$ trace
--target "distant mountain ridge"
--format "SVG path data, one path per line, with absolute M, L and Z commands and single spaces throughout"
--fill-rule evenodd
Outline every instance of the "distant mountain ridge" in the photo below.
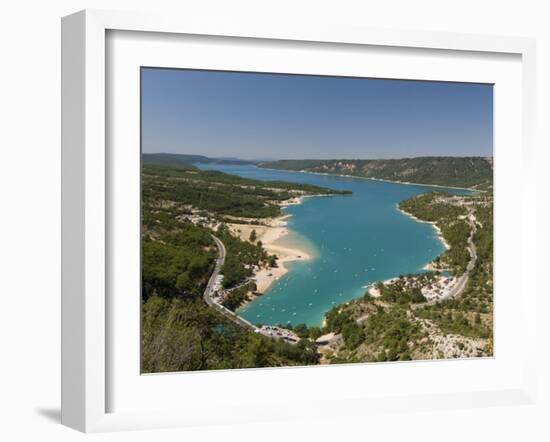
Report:
M 401 182 L 455 187 L 474 188 L 484 190 L 491 189 L 493 180 L 493 157 L 418 157 L 398 159 L 378 159 L 374 160 L 352 159 L 321 159 L 281 160 L 260 162 L 243 160 L 236 158 L 214 158 L 201 155 L 162 153 L 143 153 L 142 158 L 143 165 L 176 167 L 187 169 L 194 169 L 193 164 L 198 163 L 231 164 L 256 164 L 260 167 L 273 169 L 342 175 Z
M 201 155 L 178 154 L 168 153 L 142 153 L 142 161 L 144 165 L 178 166 L 183 167 L 187 166 L 191 167 L 195 163 L 207 163 L 230 164 L 256 164 L 251 161 L 242 160 L 235 158 L 212 158 Z
M 413 158 L 369 160 L 340 160 L 336 159 L 324 160 L 282 160 L 258 163 L 258 167 L 295 171 L 301 171 L 352 176 L 400 182 L 445 186 L 486 189 L 492 188 L 493 174 L 493 157 L 415 157 Z

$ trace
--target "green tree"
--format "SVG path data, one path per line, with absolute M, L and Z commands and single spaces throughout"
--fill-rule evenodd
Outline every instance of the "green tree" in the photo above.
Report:
M 300 323 L 293 327 L 294 332 L 301 338 L 305 338 L 309 336 L 309 333 L 307 325 L 303 323 Z
M 321 336 L 322 335 L 322 331 L 320 327 L 314 326 L 313 327 L 309 327 L 309 338 L 313 340 L 315 340 Z
M 365 334 L 361 326 L 360 326 L 354 321 L 345 324 L 342 329 L 342 333 L 345 343 L 348 348 L 352 350 L 358 347 L 365 339 Z
M 270 255 L 268 258 L 268 266 L 273 268 L 278 267 L 277 260 L 278 259 L 277 255 Z

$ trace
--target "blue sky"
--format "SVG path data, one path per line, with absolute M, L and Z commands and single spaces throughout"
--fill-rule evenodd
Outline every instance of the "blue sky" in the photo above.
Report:
M 398 158 L 433 155 L 466 156 L 491 156 L 493 141 L 493 89 L 491 85 L 474 84 L 333 77 L 181 70 L 171 69 L 142 68 L 142 148 L 144 153 L 166 152 L 249 159 L 306 158 Z

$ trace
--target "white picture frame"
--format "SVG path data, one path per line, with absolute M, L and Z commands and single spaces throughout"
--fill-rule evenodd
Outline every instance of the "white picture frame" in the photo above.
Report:
M 109 412 L 108 398 L 110 389 L 109 367 L 112 357 L 107 337 L 107 329 L 111 320 L 106 290 L 109 276 L 107 250 L 111 232 L 107 226 L 112 201 L 109 194 L 106 122 L 108 117 L 106 72 L 107 56 L 106 34 L 110 31 L 134 31 L 181 35 L 232 37 L 292 42 L 329 43 L 376 46 L 382 48 L 435 49 L 445 51 L 468 51 L 482 56 L 487 53 L 512 54 L 521 57 L 521 150 L 523 185 L 519 192 L 521 199 L 521 271 L 524 275 L 529 265 L 526 257 L 536 254 L 534 174 L 528 172 L 534 168 L 535 40 L 525 38 L 348 28 L 344 26 L 320 26 L 308 24 L 298 28 L 282 24 L 269 26 L 244 22 L 218 23 L 187 17 L 168 17 L 108 11 L 86 10 L 63 18 L 62 25 L 62 346 L 62 423 L 85 432 L 207 424 L 215 418 L 217 422 L 273 420 L 294 417 L 322 416 L 327 410 L 322 406 L 337 400 L 339 414 L 367 414 L 376 408 L 391 412 L 410 409 L 426 409 L 530 403 L 536 399 L 534 345 L 536 307 L 536 281 L 532 278 L 521 278 L 521 325 L 527 338 L 523 353 L 516 355 L 522 366 L 522 380 L 498 389 L 465 391 L 460 393 L 433 392 L 423 395 L 394 395 L 371 397 L 328 397 L 325 401 L 312 400 L 312 408 L 291 407 L 276 413 L 268 407 L 241 418 L 233 417 L 230 411 L 210 416 L 199 409 L 192 416 L 182 408 Z M 232 376 L 230 372 L 205 374 L 209 376 Z M 263 381 L 274 374 L 262 371 Z M 355 366 L 352 373 L 357 374 L 362 366 Z

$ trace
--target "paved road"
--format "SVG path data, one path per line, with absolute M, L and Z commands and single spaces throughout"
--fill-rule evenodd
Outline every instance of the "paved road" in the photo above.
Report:
M 220 273 L 221 269 L 224 264 L 226 255 L 226 251 L 225 247 L 223 243 L 220 239 L 213 235 L 212 236 L 218 249 L 218 257 L 216 261 L 214 270 L 209 280 L 203 296 L 206 303 L 211 305 L 216 303 L 211 299 L 211 296 L 214 292 L 214 287 L 216 280 Z
M 218 257 L 216 261 L 214 270 L 209 280 L 203 295 L 204 301 L 210 306 L 218 310 L 222 314 L 237 324 L 246 328 L 252 329 L 254 332 L 258 329 L 252 324 L 225 307 L 219 304 L 212 299 L 212 295 L 214 294 L 214 286 L 217 278 L 225 261 L 226 251 L 224 244 L 220 239 L 213 235 L 212 235 L 219 252 Z
M 293 344 L 297 343 L 300 339 L 296 334 L 288 330 L 273 326 L 266 326 L 259 328 L 212 299 L 214 292 L 214 287 L 218 276 L 225 261 L 226 251 L 224 244 L 220 239 L 213 235 L 212 236 L 219 250 L 219 255 L 216 261 L 215 267 L 204 292 L 203 297 L 206 303 L 217 310 L 229 319 L 238 325 L 276 340 L 281 340 Z M 249 283 L 251 281 L 247 280 L 238 286 L 232 288 L 232 290 Z
M 452 289 L 440 298 L 434 301 L 429 302 L 428 304 L 433 304 L 440 301 L 451 298 L 459 296 L 463 291 L 466 286 L 470 273 L 473 269 L 475 265 L 477 258 L 477 252 L 475 244 L 473 238 L 477 230 L 476 226 L 475 219 L 471 213 L 467 216 L 467 221 L 471 228 L 470 234 L 468 238 L 468 248 L 471 258 L 467 265 L 466 271 L 459 277 L 457 282 Z

